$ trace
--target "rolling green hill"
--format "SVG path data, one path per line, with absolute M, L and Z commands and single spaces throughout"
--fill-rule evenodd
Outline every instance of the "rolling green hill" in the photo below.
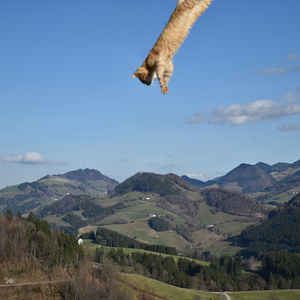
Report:
M 231 235 L 236 234 L 249 225 L 259 222 L 267 214 L 264 206 L 255 200 L 241 193 L 219 189 L 208 189 L 203 191 L 195 187 L 174 174 L 163 175 L 152 173 L 137 173 L 119 185 L 107 195 L 99 197 L 93 197 L 85 195 L 69 195 L 38 210 L 38 216 L 46 220 L 55 227 L 59 227 L 70 232 L 83 234 L 92 230 L 96 231 L 98 226 L 104 227 L 140 241 L 151 245 L 156 244 L 175 247 L 184 250 L 196 246 L 207 245 Z
M 19 210 L 24 214 L 25 214 L 31 211 L 37 211 L 37 209 L 58 200 L 71 193 L 71 194 L 78 195 L 83 194 L 95 196 L 103 195 L 114 188 L 118 183 L 118 182 L 100 173 L 99 171 L 87 169 L 83 170 L 79 170 L 60 175 L 48 175 L 34 182 L 27 182 L 5 188 L 0 190 L 0 211 L 4 212 L 8 209 L 12 210 L 13 214 L 16 215 Z

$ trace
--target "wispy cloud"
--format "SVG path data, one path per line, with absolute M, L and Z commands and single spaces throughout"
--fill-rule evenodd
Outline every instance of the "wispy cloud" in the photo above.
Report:
M 172 164 L 167 164 L 165 165 L 164 165 L 158 168 L 161 170 L 165 170 L 169 171 L 178 165 Z
M 37 152 L 28 152 L 24 154 L 12 154 L 4 156 L 0 158 L 0 161 L 11 163 L 33 164 L 48 164 L 46 163 L 57 165 L 67 165 L 69 164 L 65 161 L 50 161 L 44 157 L 43 156 L 43 155 Z
M 122 158 L 121 158 L 115 162 L 124 163 L 131 161 L 130 160 Z
M 215 124 L 223 124 L 228 123 L 232 125 L 242 125 L 246 123 L 255 122 L 260 122 L 266 120 L 276 120 L 280 119 L 285 116 L 297 115 L 300 114 L 300 105 L 296 105 L 295 103 L 296 96 L 290 93 L 283 97 L 285 103 L 279 102 L 274 102 L 270 100 L 258 100 L 251 103 L 243 104 L 245 105 L 235 104 L 227 107 L 220 105 L 215 109 L 210 111 L 204 112 L 198 112 L 194 113 L 192 117 L 186 120 L 186 124 L 194 124 L 204 122 Z
M 300 72 L 300 65 L 296 65 L 298 66 L 294 66 L 290 67 L 290 71 L 293 72 Z
M 300 130 L 300 125 L 294 124 L 288 125 L 290 124 L 283 124 L 282 126 L 277 128 L 279 130 L 285 132 L 291 131 L 295 131 Z
M 266 67 L 255 73 L 258 74 L 264 74 L 279 75 L 292 73 L 296 72 L 300 72 L 300 65 L 295 65 L 297 66 L 281 67 L 273 67 L 275 68 Z M 285 61 L 290 62 L 298 61 L 298 58 L 296 54 L 290 54 L 285 60 Z
M 297 54 L 290 54 L 286 59 L 286 61 L 297 61 L 298 59 Z
M 260 74 L 266 74 L 279 75 L 288 73 L 288 70 L 285 68 L 284 67 L 274 68 L 265 67 L 265 68 L 255 73 Z
M 157 162 L 150 162 L 145 164 L 147 166 L 157 166 L 160 164 Z

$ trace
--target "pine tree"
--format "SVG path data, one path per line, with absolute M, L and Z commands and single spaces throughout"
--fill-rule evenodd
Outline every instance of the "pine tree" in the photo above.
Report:
M 8 208 L 5 214 L 5 218 L 10 222 L 13 221 L 13 215 L 11 210 L 9 209 Z

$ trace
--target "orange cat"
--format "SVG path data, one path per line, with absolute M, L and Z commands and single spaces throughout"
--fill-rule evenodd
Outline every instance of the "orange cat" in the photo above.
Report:
M 151 85 L 154 79 L 158 78 L 162 93 L 166 94 L 169 91 L 167 86 L 170 78 L 173 72 L 173 65 L 172 61 L 173 57 L 187 36 L 190 29 L 200 15 L 205 11 L 212 1 L 213 0 L 178 0 L 177 5 L 168 23 L 159 37 L 143 64 L 133 73 L 133 78 L 139 78 L 141 82 L 147 85 Z

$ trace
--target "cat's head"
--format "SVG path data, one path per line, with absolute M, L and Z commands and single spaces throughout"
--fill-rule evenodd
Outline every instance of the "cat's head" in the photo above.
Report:
M 141 82 L 147 85 L 151 85 L 153 82 L 153 80 L 157 78 L 156 73 L 151 72 L 146 68 L 144 66 L 140 66 L 134 73 L 132 77 L 134 78 L 138 78 Z

